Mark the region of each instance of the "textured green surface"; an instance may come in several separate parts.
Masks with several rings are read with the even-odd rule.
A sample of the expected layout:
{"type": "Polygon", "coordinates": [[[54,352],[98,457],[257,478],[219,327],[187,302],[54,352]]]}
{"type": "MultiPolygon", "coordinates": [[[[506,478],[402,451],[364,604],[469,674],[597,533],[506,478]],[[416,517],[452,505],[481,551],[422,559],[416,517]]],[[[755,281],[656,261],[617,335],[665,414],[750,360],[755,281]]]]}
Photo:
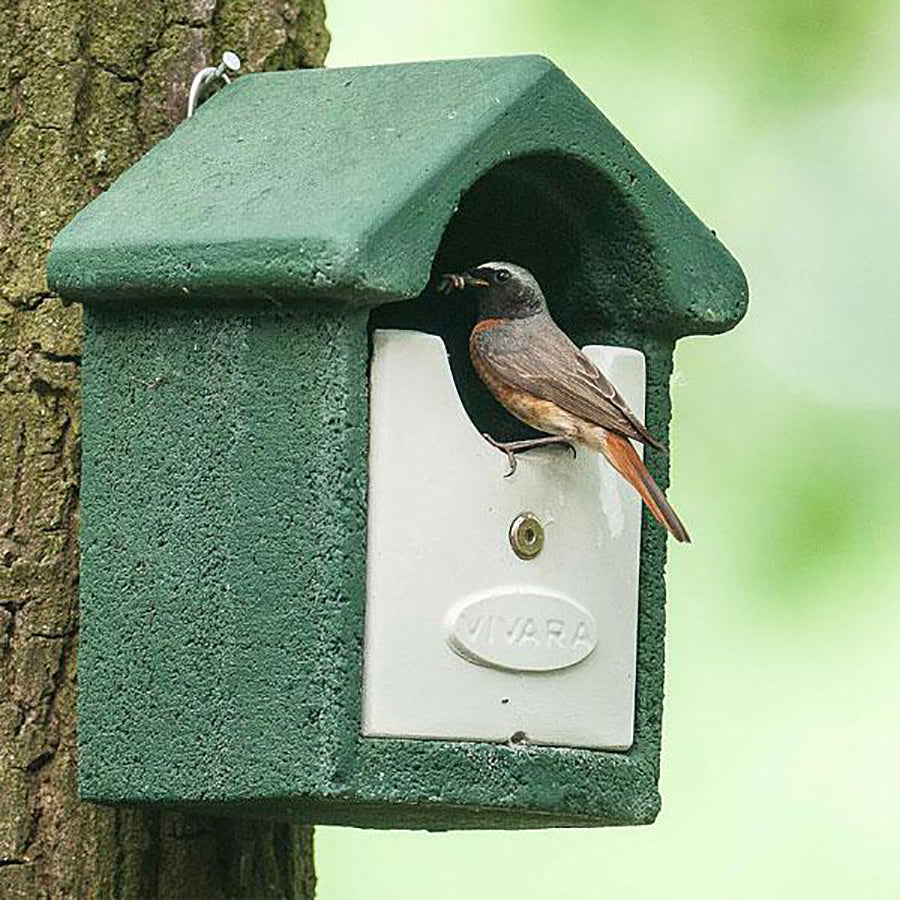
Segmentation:
{"type": "MultiPolygon", "coordinates": [[[[629,753],[359,738],[360,678],[365,565],[366,311],[315,304],[287,310],[228,304],[131,310],[88,306],[85,317],[84,506],[82,537],[82,638],[79,665],[82,792],[91,800],[243,805],[247,813],[268,800],[273,814],[297,813],[320,821],[439,827],[649,821],[655,814],[662,671],[664,541],[660,529],[645,528],[636,744],[629,753]]],[[[666,383],[670,346],[664,345],[649,358],[650,384],[666,383]]],[[[669,408],[656,402],[651,421],[659,427],[669,408]]]]}
{"type": "Polygon", "coordinates": [[[516,57],[359,68],[268,73],[242,77],[207,103],[80,214],[56,239],[49,261],[49,279],[63,296],[83,300],[201,293],[215,297],[283,299],[309,295],[371,304],[416,296],[425,287],[443,231],[463,193],[497,164],[529,154],[564,155],[573,160],[568,176],[554,173],[546,187],[570,202],[592,253],[568,254],[585,283],[597,285],[592,273],[612,244],[629,245],[629,267],[644,269],[646,293],[616,308],[619,318],[643,329],[652,320],[676,333],[717,332],[732,326],[743,312],[747,294],[739,268],[719,243],[566,76],[543,57],[516,57]],[[602,198],[598,204],[585,202],[590,193],[602,198]]]}
{"type": "MultiPolygon", "coordinates": [[[[627,753],[475,743],[364,738],[359,735],[364,597],[368,328],[395,323],[441,334],[447,342],[459,390],[473,419],[513,430],[472,377],[460,348],[473,314],[466,302],[438,301],[433,294],[371,310],[363,304],[415,296],[432,271],[505,256],[532,268],[545,286],[555,315],[576,340],[638,346],[648,357],[647,422],[665,438],[670,411],[668,387],[674,338],[685,332],[720,330],[738,320],[746,304],[746,285],[734,261],[567,80],[544,60],[528,58],[247,77],[212,102],[82,213],[57,240],[50,273],[63,295],[85,301],[82,634],[79,659],[81,780],[84,797],[104,802],[151,802],[378,827],[517,827],[647,823],[656,816],[663,673],[665,533],[645,522],[642,539],[635,743],[627,753]],[[213,158],[224,133],[236,136],[229,150],[213,158]]],[[[666,460],[650,453],[647,464],[665,485],[666,460]]]]}

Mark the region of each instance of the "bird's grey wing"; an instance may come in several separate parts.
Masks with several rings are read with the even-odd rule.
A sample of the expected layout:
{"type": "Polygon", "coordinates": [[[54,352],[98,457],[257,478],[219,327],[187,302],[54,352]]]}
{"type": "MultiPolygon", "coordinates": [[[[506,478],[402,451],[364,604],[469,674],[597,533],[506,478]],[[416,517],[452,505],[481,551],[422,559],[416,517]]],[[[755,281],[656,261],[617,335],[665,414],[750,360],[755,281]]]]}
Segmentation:
{"type": "Polygon", "coordinates": [[[602,427],[663,450],[663,445],[653,437],[607,378],[549,318],[526,324],[521,319],[513,326],[504,326],[475,336],[477,350],[483,361],[510,386],[556,404],[567,411],[602,427]]]}

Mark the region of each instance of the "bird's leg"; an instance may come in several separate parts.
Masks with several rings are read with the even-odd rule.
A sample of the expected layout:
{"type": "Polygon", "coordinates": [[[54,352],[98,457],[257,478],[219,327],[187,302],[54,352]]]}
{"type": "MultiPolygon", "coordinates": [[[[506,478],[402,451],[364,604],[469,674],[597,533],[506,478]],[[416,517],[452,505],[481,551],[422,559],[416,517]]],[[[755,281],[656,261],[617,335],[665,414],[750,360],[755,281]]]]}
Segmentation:
{"type": "Polygon", "coordinates": [[[506,454],[510,467],[509,471],[503,477],[509,477],[515,472],[517,467],[516,454],[536,447],[560,444],[567,446],[573,453],[573,458],[577,456],[576,446],[567,438],[562,436],[550,436],[532,439],[507,442],[499,442],[486,432],[481,435],[493,446],[506,454]]]}

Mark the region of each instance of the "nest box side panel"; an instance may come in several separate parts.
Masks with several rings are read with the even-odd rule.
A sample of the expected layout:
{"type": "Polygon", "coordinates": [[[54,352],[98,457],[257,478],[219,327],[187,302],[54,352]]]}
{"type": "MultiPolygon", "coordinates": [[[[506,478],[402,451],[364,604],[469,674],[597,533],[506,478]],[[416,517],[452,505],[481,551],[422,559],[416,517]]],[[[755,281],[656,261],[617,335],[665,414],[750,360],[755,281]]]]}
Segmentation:
{"type": "MultiPolygon", "coordinates": [[[[547,827],[650,824],[661,809],[658,788],[664,672],[666,536],[642,508],[641,547],[633,745],[625,752],[484,742],[361,737],[353,768],[336,787],[336,797],[354,798],[353,805],[333,802],[309,812],[316,822],[386,828],[543,828],[547,827]]],[[[644,335],[610,330],[605,336],[609,344],[639,348],[646,360],[646,421],[651,431],[666,442],[671,409],[668,385],[672,367],[673,342],[644,335]]],[[[645,453],[646,464],[661,487],[668,485],[667,457],[652,450],[645,453]]]]}
{"type": "Polygon", "coordinates": [[[357,708],[365,572],[366,408],[366,313],[317,304],[294,307],[206,305],[85,308],[82,635],[79,651],[79,729],[82,795],[98,802],[230,803],[324,792],[354,746],[354,730],[346,725],[347,710],[357,708]]]}

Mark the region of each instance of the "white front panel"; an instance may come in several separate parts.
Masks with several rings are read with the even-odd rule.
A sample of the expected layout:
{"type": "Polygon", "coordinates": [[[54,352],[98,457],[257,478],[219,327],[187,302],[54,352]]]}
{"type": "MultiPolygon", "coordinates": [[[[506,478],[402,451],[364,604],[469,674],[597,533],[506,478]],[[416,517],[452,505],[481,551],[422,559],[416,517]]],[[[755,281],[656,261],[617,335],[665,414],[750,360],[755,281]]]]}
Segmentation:
{"type": "MultiPolygon", "coordinates": [[[[580,448],[576,460],[565,447],[538,448],[519,455],[516,474],[506,479],[507,459],[478,434],[460,403],[441,338],[413,331],[376,331],[371,372],[368,525],[368,566],[362,730],[365,735],[493,741],[519,740],[554,745],[624,749],[632,744],[641,509],[638,496],[599,454],[580,448]],[[510,546],[509,525],[523,512],[533,512],[544,526],[545,544],[535,559],[519,559],[510,546]]],[[[589,346],[584,351],[611,379],[640,418],[644,417],[644,356],[634,349],[589,346]]]]}

